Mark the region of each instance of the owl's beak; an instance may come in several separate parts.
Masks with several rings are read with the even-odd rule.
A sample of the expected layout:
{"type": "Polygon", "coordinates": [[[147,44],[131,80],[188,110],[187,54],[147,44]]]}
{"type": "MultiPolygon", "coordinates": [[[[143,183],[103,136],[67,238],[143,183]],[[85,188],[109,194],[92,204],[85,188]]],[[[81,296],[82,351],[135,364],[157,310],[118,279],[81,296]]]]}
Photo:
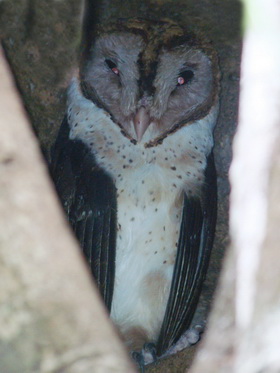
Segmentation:
{"type": "Polygon", "coordinates": [[[138,143],[139,142],[140,142],[142,138],[150,123],[150,116],[147,110],[144,106],[141,106],[139,110],[136,113],[133,119],[134,127],[138,143]]]}

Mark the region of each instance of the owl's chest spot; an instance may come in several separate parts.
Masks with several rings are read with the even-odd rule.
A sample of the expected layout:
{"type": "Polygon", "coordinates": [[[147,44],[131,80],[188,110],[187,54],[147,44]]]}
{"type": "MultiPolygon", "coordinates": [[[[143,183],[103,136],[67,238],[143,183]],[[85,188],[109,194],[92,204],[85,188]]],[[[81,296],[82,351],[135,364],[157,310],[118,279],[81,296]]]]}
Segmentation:
{"type": "Polygon", "coordinates": [[[111,132],[102,130],[92,138],[91,145],[98,164],[112,175],[118,189],[118,193],[132,194],[136,195],[139,187],[144,185],[151,200],[159,200],[160,195],[166,191],[178,192],[183,189],[189,192],[195,191],[194,185],[201,185],[204,165],[204,155],[197,154],[194,150],[176,141],[166,141],[162,144],[153,148],[146,148],[144,144],[133,144],[120,133],[115,133],[115,127],[111,132]],[[128,183],[131,179],[132,183],[128,183]]]}
{"type": "Polygon", "coordinates": [[[176,194],[183,190],[189,194],[197,194],[203,182],[203,174],[206,162],[205,154],[212,143],[209,139],[209,135],[206,125],[202,130],[198,125],[185,127],[165,138],[161,144],[153,147],[146,147],[144,143],[134,143],[124,136],[120,128],[116,125],[105,111],[97,107],[91,102],[79,96],[74,96],[69,103],[68,112],[68,120],[70,127],[70,138],[82,140],[92,151],[98,165],[111,175],[117,186],[119,194],[126,190],[126,195],[132,194],[137,195],[137,190],[141,184],[146,184],[146,189],[155,195],[151,198],[157,200],[166,191],[171,191],[176,194]],[[129,184],[129,180],[134,181],[129,184]],[[156,185],[161,187],[156,189],[156,185]]]}

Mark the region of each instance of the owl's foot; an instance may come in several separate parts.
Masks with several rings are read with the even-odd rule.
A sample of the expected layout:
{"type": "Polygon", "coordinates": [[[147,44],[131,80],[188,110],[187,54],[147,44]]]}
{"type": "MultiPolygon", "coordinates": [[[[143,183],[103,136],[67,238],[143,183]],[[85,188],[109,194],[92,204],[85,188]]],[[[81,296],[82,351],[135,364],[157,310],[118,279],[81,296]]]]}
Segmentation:
{"type": "Polygon", "coordinates": [[[133,351],[131,352],[131,356],[134,361],[139,369],[140,373],[145,373],[145,365],[143,356],[141,352],[133,351]]]}
{"type": "Polygon", "coordinates": [[[180,351],[195,344],[199,341],[200,337],[204,330],[204,325],[200,324],[198,324],[193,327],[187,330],[173,346],[161,357],[163,357],[175,354],[180,351]]]}
{"type": "Polygon", "coordinates": [[[156,347],[154,343],[145,343],[142,348],[141,352],[132,351],[131,355],[133,359],[136,363],[139,368],[140,372],[143,373],[145,372],[145,365],[147,365],[153,362],[157,359],[156,352],[156,347]]]}
{"type": "MultiPolygon", "coordinates": [[[[204,330],[204,324],[198,324],[193,327],[187,330],[173,346],[166,351],[163,355],[159,357],[160,359],[177,353],[188,347],[189,347],[195,344],[199,341],[200,337],[204,330]]],[[[154,343],[145,343],[142,348],[141,352],[133,351],[131,355],[133,359],[139,368],[140,373],[145,373],[145,365],[151,364],[151,363],[155,362],[158,358],[156,354],[156,347],[154,343]]]]}
{"type": "Polygon", "coordinates": [[[142,352],[141,352],[144,359],[144,363],[145,365],[149,364],[153,362],[157,359],[156,351],[156,347],[154,343],[145,343],[142,349],[142,352]]]}

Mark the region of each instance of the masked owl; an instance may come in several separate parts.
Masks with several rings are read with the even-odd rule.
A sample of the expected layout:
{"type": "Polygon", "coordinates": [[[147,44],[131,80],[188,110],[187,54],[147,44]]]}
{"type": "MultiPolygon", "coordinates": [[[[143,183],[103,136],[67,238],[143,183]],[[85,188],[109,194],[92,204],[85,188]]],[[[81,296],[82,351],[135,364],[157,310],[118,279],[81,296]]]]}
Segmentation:
{"type": "Polygon", "coordinates": [[[213,145],[213,132],[218,112],[218,71],[217,56],[211,45],[198,35],[170,21],[151,21],[133,18],[101,26],[96,32],[86,59],[81,60],[79,74],[72,80],[68,92],[67,112],[54,147],[52,165],[53,178],[60,198],[106,305],[113,320],[130,349],[138,352],[137,358],[143,363],[149,347],[155,345],[152,355],[161,356],[175,344],[190,326],[206,272],[214,236],[216,216],[216,177],[212,151],[213,145]],[[144,353],[139,352],[144,344],[144,353]]]}

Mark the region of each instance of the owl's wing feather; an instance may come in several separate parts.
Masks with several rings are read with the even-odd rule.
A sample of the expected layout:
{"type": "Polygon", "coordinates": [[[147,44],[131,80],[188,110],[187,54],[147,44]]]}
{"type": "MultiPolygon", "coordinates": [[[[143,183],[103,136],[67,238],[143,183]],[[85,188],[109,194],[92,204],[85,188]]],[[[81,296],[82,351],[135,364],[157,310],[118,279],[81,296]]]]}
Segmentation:
{"type": "Polygon", "coordinates": [[[202,286],[206,273],[209,261],[214,238],[216,219],[217,195],[216,174],[213,153],[208,158],[205,174],[205,183],[201,199],[188,198],[185,194],[181,227],[176,260],[170,294],[163,323],[157,345],[157,355],[161,355],[172,346],[189,327],[197,305],[202,286]]]}
{"type": "Polygon", "coordinates": [[[109,310],[110,310],[113,292],[115,261],[116,231],[116,196],[115,187],[111,178],[102,170],[98,167],[92,154],[85,144],[80,141],[69,139],[69,126],[66,117],[64,119],[53,150],[51,171],[55,185],[70,222],[83,250],[91,271],[96,281],[102,296],[109,310]]]}

